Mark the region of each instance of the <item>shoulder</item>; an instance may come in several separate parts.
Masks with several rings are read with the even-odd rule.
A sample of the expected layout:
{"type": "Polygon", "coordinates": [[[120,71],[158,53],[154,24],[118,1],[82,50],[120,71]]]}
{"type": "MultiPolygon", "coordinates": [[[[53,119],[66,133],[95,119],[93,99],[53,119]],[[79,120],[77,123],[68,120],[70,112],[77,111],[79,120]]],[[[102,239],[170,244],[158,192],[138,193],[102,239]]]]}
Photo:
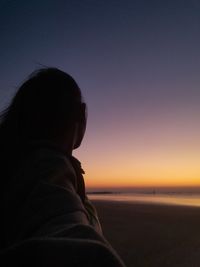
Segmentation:
{"type": "Polygon", "coordinates": [[[51,147],[42,146],[34,148],[28,153],[27,158],[25,154],[25,159],[22,163],[22,176],[24,172],[26,176],[28,172],[30,181],[32,179],[36,182],[44,181],[52,184],[64,187],[72,186],[75,191],[76,187],[76,174],[72,165],[69,159],[65,154],[58,150],[51,147]]]}

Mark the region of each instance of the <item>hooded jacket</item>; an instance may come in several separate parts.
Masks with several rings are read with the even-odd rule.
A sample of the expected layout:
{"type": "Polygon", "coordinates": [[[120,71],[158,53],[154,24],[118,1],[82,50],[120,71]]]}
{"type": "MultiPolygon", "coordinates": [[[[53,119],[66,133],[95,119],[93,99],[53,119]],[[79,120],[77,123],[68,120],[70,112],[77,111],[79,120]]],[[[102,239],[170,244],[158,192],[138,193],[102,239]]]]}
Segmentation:
{"type": "Polygon", "coordinates": [[[5,188],[3,197],[2,210],[3,234],[4,246],[0,254],[1,266],[10,266],[11,262],[15,262],[15,266],[63,266],[76,267],[83,266],[87,267],[94,266],[101,266],[120,267],[124,266],[119,257],[103,236],[96,210],[86,196],[82,169],[79,161],[73,157],[69,157],[57,148],[40,144],[39,146],[32,146],[31,151],[21,162],[18,167],[15,174],[5,188]]]}

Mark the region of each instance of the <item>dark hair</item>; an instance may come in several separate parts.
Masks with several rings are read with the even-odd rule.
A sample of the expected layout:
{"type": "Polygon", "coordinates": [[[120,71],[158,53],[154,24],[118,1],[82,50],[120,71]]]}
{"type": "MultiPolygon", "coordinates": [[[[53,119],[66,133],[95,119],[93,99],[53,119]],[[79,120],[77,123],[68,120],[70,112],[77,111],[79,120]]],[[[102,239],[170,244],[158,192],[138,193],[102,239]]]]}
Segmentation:
{"type": "Polygon", "coordinates": [[[80,89],[74,79],[68,74],[56,68],[44,68],[33,72],[23,84],[19,88],[16,94],[7,109],[3,111],[0,117],[0,154],[1,168],[4,163],[8,163],[12,164],[26,145],[26,143],[32,140],[54,140],[57,138],[61,138],[79,118],[80,108],[82,101],[82,97],[80,89]]]}
{"type": "Polygon", "coordinates": [[[24,82],[18,90],[10,105],[6,111],[2,114],[1,119],[0,132],[2,127],[6,127],[7,131],[7,136],[14,133],[19,138],[23,140],[26,139],[50,139],[60,135],[61,133],[75,121],[78,115],[80,104],[82,100],[81,92],[77,84],[71,76],[60,70],[55,68],[48,68],[44,69],[41,69],[34,72],[30,75],[28,80],[24,82]],[[9,131],[12,127],[12,132],[9,131]]]}

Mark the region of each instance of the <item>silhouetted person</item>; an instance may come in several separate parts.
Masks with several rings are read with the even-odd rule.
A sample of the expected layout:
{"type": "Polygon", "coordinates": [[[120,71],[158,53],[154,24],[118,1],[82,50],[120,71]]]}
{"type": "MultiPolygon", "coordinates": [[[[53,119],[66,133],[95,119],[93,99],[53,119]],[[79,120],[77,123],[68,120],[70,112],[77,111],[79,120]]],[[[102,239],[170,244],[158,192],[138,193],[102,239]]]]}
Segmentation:
{"type": "Polygon", "coordinates": [[[1,114],[0,131],[0,171],[1,181],[0,196],[1,218],[0,237],[1,245],[0,266],[11,266],[11,262],[16,266],[92,266],[100,266],[119,267],[124,265],[103,236],[98,218],[95,209],[86,197],[83,173],[80,162],[72,156],[72,151],[80,146],[86,127],[86,105],[83,101],[80,89],[77,84],[71,76],[55,68],[46,68],[35,72],[20,87],[8,108],[1,114]]]}

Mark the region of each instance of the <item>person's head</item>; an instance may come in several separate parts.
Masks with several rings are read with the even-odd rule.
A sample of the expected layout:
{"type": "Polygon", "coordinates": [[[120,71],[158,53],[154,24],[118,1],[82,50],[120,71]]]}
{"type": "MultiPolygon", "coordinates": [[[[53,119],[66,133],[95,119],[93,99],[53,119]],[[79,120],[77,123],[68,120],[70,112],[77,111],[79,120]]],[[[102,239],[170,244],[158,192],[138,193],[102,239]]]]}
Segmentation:
{"type": "Polygon", "coordinates": [[[8,108],[2,117],[1,128],[7,129],[7,135],[21,143],[29,141],[46,140],[61,145],[70,152],[74,149],[80,146],[86,127],[86,105],[83,103],[80,89],[74,79],[66,73],[56,68],[45,68],[33,72],[25,82],[21,85],[8,108]]]}

